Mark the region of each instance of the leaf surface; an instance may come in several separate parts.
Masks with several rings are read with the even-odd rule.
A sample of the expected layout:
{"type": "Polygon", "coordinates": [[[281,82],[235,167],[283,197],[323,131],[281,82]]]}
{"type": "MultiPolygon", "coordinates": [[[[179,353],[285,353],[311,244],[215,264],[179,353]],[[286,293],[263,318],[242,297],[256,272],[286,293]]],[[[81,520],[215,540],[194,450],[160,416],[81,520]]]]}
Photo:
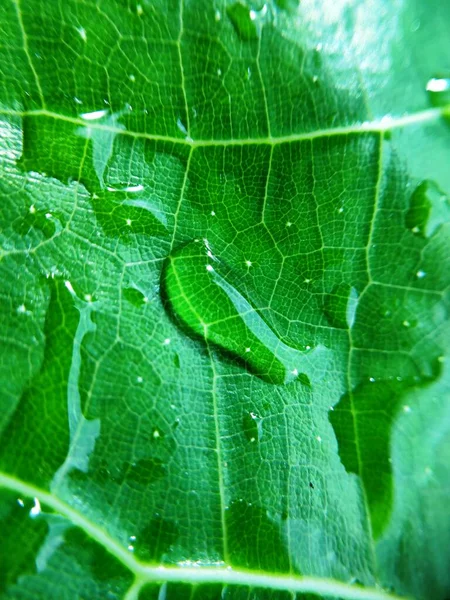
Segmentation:
{"type": "Polygon", "coordinates": [[[0,320],[0,520],[0,595],[5,598],[273,599],[321,597],[375,599],[406,595],[431,600],[447,598],[450,589],[449,440],[450,417],[448,351],[450,96],[450,6],[438,0],[300,2],[293,0],[217,3],[206,0],[114,0],[51,2],[36,0],[3,0],[0,7],[0,320]]]}

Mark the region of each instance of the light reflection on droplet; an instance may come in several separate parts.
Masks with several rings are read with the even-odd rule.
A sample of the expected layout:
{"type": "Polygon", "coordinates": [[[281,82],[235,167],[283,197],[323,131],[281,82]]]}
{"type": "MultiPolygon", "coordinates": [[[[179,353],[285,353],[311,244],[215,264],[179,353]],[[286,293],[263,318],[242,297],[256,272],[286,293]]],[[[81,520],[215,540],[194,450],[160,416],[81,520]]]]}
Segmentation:
{"type": "Polygon", "coordinates": [[[427,91],[436,93],[448,91],[450,90],[450,78],[432,78],[427,82],[426,89],[427,91]]]}
{"type": "Polygon", "coordinates": [[[101,119],[102,118],[109,114],[109,112],[106,108],[101,110],[94,111],[87,113],[83,113],[79,116],[83,119],[89,121],[101,119]]]}

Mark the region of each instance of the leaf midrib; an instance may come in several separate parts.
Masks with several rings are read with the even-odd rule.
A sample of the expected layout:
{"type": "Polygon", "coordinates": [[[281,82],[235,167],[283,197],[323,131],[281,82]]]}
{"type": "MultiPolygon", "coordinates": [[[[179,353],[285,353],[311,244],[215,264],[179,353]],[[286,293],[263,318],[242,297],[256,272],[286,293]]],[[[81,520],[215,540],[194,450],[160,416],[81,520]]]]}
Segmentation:
{"type": "Polygon", "coordinates": [[[199,566],[195,567],[169,566],[141,563],[126,549],[119,544],[113,537],[85,516],[54,495],[6,473],[0,472],[0,487],[10,490],[24,496],[37,498],[42,505],[46,505],[81,529],[133,573],[140,587],[148,583],[170,582],[200,585],[205,584],[235,585],[265,588],[280,591],[299,592],[341,597],[347,600],[400,600],[401,597],[387,593],[380,589],[357,586],[344,583],[337,580],[326,578],[304,577],[235,569],[228,566],[220,567],[199,566]]]}
{"type": "Polygon", "coordinates": [[[316,130],[283,136],[272,136],[252,138],[246,138],[216,139],[216,140],[184,138],[134,131],[69,116],[45,109],[39,109],[28,111],[24,111],[0,108],[0,115],[22,118],[27,117],[44,117],[71,123],[75,126],[98,130],[120,135],[187,146],[193,148],[197,147],[216,146],[275,145],[324,137],[332,137],[342,135],[372,133],[380,134],[397,129],[428,122],[436,121],[442,117],[450,117],[450,104],[437,108],[427,109],[397,117],[387,118],[357,123],[353,125],[316,130]]]}

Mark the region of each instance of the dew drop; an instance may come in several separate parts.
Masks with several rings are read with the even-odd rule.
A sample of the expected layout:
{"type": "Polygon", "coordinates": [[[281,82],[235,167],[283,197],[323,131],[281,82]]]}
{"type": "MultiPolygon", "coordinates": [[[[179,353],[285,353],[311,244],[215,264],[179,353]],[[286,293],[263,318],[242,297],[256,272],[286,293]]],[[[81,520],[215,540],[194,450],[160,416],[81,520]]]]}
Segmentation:
{"type": "Polygon", "coordinates": [[[358,294],[355,288],[347,284],[339,284],[332,289],[331,293],[326,296],[324,304],[324,311],[329,321],[334,327],[346,329],[352,327],[354,323],[358,302],[358,294]]]}
{"type": "Polygon", "coordinates": [[[137,307],[141,307],[146,303],[145,298],[146,298],[144,293],[134,287],[127,287],[122,289],[122,294],[125,299],[132,304],[137,307]]]}
{"type": "Polygon", "coordinates": [[[227,15],[231,22],[236,32],[242,40],[248,41],[258,39],[258,31],[255,23],[256,13],[240,2],[236,2],[228,7],[227,8],[227,15]]]}
{"type": "Polygon", "coordinates": [[[450,204],[447,197],[432,180],[423,180],[416,188],[411,196],[409,209],[406,214],[405,219],[406,227],[416,234],[425,237],[430,237],[440,225],[446,222],[450,219],[450,204]]]}
{"type": "Polygon", "coordinates": [[[251,371],[269,383],[282,384],[296,380],[300,382],[309,384],[310,379],[307,373],[312,370],[312,361],[324,348],[318,347],[310,352],[303,352],[282,342],[253,305],[239,290],[235,282],[240,281],[215,254],[206,240],[197,240],[187,244],[174,252],[169,258],[163,273],[163,288],[170,307],[177,318],[195,335],[222,348],[229,355],[233,355],[251,371]]]}

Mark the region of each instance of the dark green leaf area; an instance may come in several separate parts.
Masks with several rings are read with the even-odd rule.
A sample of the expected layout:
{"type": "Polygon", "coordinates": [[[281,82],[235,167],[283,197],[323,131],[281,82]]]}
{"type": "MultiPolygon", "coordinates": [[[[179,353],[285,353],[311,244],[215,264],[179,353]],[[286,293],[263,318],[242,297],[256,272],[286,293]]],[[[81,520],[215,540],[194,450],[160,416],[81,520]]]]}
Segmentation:
{"type": "Polygon", "coordinates": [[[36,554],[42,545],[48,533],[48,525],[43,519],[30,519],[30,512],[35,505],[34,500],[18,498],[16,494],[2,492],[0,499],[0,520],[2,531],[2,543],[0,547],[0,563],[2,567],[2,577],[0,577],[0,593],[4,593],[8,586],[13,585],[19,576],[36,573],[36,566],[34,560],[36,554]],[[22,552],[25,546],[27,552],[22,552]]]}
{"type": "Polygon", "coordinates": [[[65,423],[68,417],[68,409],[66,401],[69,387],[69,378],[72,356],[65,351],[73,342],[79,321],[79,314],[73,303],[72,298],[61,279],[50,279],[45,283],[50,293],[44,326],[45,344],[41,368],[25,388],[19,401],[18,407],[5,429],[2,440],[2,451],[0,461],[3,469],[7,471],[11,470],[11,461],[15,462],[15,472],[26,480],[46,487],[48,479],[52,477],[60,464],[61,456],[68,452],[69,436],[65,423]],[[40,439],[49,441],[37,449],[29,435],[31,429],[39,430],[40,439]],[[46,419],[41,418],[43,401],[49,415],[54,415],[46,419]],[[19,454],[13,449],[19,446],[22,450],[19,454]]]}
{"type": "Polygon", "coordinates": [[[60,515],[49,510],[36,499],[3,491],[0,498],[0,520],[3,542],[0,551],[2,574],[0,581],[0,592],[5,599],[30,598],[47,598],[54,599],[79,597],[81,589],[83,596],[90,598],[107,598],[112,600],[121,599],[132,581],[129,572],[100,545],[92,540],[83,532],[73,527],[72,523],[60,515]],[[61,577],[61,571],[70,573],[70,577],[61,577]]]}
{"type": "Polygon", "coordinates": [[[406,377],[399,376],[376,380],[372,378],[345,395],[329,416],[338,440],[340,456],[347,471],[359,475],[363,483],[368,504],[373,534],[375,538],[379,538],[389,521],[393,505],[393,490],[391,443],[391,431],[399,410],[407,415],[413,409],[407,404],[409,395],[416,390],[426,388],[438,379],[442,371],[440,363],[436,361],[431,367],[431,371],[418,375],[406,377]]]}
{"type": "Polygon", "coordinates": [[[226,518],[230,549],[235,563],[240,566],[248,569],[261,567],[268,570],[283,572],[289,569],[289,557],[285,550],[282,535],[281,519],[273,521],[267,510],[243,500],[236,500],[231,503],[227,510],[226,518]]]}

